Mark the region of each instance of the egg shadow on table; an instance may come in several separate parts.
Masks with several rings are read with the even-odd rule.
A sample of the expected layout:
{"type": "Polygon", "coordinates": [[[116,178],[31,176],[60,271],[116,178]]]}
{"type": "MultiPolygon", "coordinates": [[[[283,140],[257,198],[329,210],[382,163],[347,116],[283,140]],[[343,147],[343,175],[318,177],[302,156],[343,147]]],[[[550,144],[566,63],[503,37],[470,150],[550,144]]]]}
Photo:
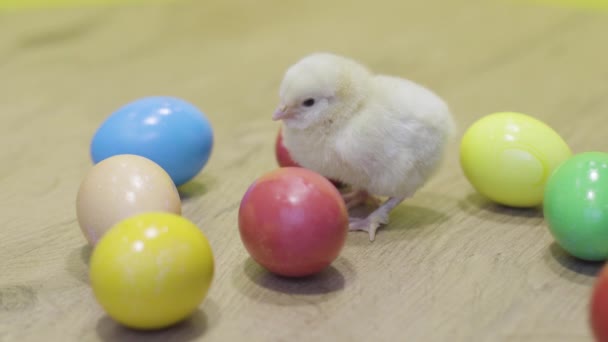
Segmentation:
{"type": "Polygon", "coordinates": [[[588,285],[593,283],[605,263],[603,262],[586,261],[575,257],[571,255],[557,244],[556,242],[552,242],[547,248],[543,256],[544,261],[552,271],[562,278],[564,278],[572,282],[588,285]]]}
{"type": "Polygon", "coordinates": [[[131,329],[118,323],[106,315],[100,318],[97,324],[96,331],[102,341],[113,342],[127,341],[131,342],[144,341],[169,341],[184,342],[197,340],[200,338],[214,326],[219,314],[219,310],[215,302],[207,298],[199,309],[192,314],[189,318],[173,326],[162,329],[148,331],[131,329]]]}
{"type": "Polygon", "coordinates": [[[65,268],[69,274],[73,276],[76,279],[86,284],[90,283],[89,282],[88,275],[88,266],[93,249],[88,243],[80,247],[76,248],[70,251],[66,259],[66,264],[65,268]]]}
{"type": "Polygon", "coordinates": [[[203,183],[197,180],[193,180],[178,187],[179,196],[182,201],[200,197],[207,193],[207,186],[203,183]]]}
{"type": "Polygon", "coordinates": [[[542,207],[538,206],[529,208],[519,208],[506,206],[493,202],[479,194],[475,192],[468,194],[465,199],[459,201],[458,205],[463,211],[469,215],[476,216],[483,219],[489,219],[496,222],[502,223],[513,220],[513,218],[534,219],[532,218],[543,219],[543,214],[542,207]]]}
{"type": "Polygon", "coordinates": [[[273,302],[281,305],[308,304],[325,301],[345,289],[347,283],[352,282],[356,276],[351,264],[344,258],[340,257],[324,270],[317,274],[305,277],[285,277],[273,274],[248,257],[240,267],[235,268],[233,279],[233,284],[240,292],[253,299],[273,302]],[[298,302],[298,298],[303,299],[298,302]]]}

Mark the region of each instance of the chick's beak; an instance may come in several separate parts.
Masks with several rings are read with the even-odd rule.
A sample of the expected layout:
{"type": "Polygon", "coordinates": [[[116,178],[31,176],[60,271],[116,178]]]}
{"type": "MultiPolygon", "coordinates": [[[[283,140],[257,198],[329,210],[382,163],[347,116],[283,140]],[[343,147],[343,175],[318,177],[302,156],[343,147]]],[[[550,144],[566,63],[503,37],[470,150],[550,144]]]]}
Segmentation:
{"type": "Polygon", "coordinates": [[[272,118],[274,121],[281,120],[292,116],[294,114],[293,113],[288,106],[284,105],[280,105],[276,110],[273,115],[272,118]]]}

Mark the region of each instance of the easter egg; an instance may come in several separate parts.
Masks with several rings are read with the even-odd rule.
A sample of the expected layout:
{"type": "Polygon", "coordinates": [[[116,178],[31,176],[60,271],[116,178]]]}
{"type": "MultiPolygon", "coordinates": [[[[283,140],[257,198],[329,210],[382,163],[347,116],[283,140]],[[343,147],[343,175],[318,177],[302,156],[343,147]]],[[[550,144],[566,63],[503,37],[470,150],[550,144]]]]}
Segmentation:
{"type": "MultiPolygon", "coordinates": [[[[275,157],[279,166],[282,167],[302,167],[298,163],[293,160],[288,149],[287,149],[283,143],[282,129],[279,129],[275,142],[275,157]]],[[[336,187],[340,189],[346,187],[345,184],[337,180],[329,179],[332,183],[336,187]]]]}
{"type": "Polygon", "coordinates": [[[198,227],[188,220],[176,214],[151,212],[136,215],[115,224],[99,242],[92,254],[90,262],[90,283],[97,301],[111,318],[127,327],[144,330],[159,329],[173,325],[191,316],[206,297],[214,277],[214,261],[211,247],[206,237],[198,227]]]}
{"type": "Polygon", "coordinates": [[[542,204],[545,184],[552,171],[564,161],[571,156],[571,150],[562,138],[550,127],[543,122],[528,115],[511,112],[501,112],[488,115],[478,120],[469,127],[463,136],[460,147],[460,163],[465,176],[477,192],[494,202],[507,206],[516,207],[534,207],[542,204]]]}
{"type": "Polygon", "coordinates": [[[608,342],[608,266],[604,265],[597,276],[593,285],[589,302],[589,323],[596,342],[608,342]]]}
{"type": "Polygon", "coordinates": [[[280,167],[300,167],[300,165],[293,160],[289,152],[283,143],[282,129],[279,129],[275,142],[275,156],[278,163],[280,167]]]}
{"type": "Polygon", "coordinates": [[[181,200],[177,188],[166,171],[157,164],[147,158],[135,155],[116,155],[102,161],[92,167],[81,182],[76,196],[76,215],[81,230],[90,245],[94,246],[101,237],[114,225],[120,221],[133,215],[148,211],[157,211],[181,214],[181,200]]]}
{"type": "Polygon", "coordinates": [[[213,132],[209,120],[198,108],[183,100],[171,97],[162,97],[158,96],[143,98],[124,105],[108,117],[96,131],[91,143],[90,151],[93,162],[97,163],[111,156],[119,154],[135,154],[151,159],[165,169],[177,187],[191,180],[202,170],[209,160],[213,145],[213,132]]]}
{"type": "Polygon", "coordinates": [[[248,189],[244,195],[240,204],[238,222],[241,239],[246,249],[254,260],[271,272],[282,276],[299,277],[315,274],[326,268],[336,259],[344,245],[348,230],[348,214],[345,204],[335,186],[324,177],[307,169],[294,167],[284,167],[268,173],[257,179],[248,189]]]}
{"type": "Polygon", "coordinates": [[[578,258],[591,261],[603,261],[608,259],[608,153],[596,152],[584,152],[576,155],[569,159],[556,169],[547,182],[543,209],[545,218],[550,232],[556,241],[565,251],[578,258]]]}

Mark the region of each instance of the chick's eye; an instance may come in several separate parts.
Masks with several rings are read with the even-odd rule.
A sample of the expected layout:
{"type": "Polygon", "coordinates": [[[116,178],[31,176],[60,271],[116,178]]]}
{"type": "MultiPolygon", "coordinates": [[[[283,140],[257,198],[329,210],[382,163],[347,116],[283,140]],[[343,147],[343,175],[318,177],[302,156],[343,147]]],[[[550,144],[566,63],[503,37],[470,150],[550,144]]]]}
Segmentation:
{"type": "Polygon", "coordinates": [[[310,107],[314,105],[315,104],[315,100],[313,98],[309,98],[302,102],[303,106],[308,107],[310,107]]]}

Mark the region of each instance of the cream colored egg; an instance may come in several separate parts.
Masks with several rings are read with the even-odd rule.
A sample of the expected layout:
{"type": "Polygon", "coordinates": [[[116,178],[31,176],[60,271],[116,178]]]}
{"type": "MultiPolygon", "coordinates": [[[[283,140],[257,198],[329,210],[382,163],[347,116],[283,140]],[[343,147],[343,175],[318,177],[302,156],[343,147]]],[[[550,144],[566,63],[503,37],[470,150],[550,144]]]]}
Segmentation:
{"type": "Polygon", "coordinates": [[[93,247],[97,242],[113,225],[133,215],[145,212],[166,212],[181,215],[181,201],[177,188],[167,172],[157,164],[150,160],[141,156],[125,154],[113,156],[102,161],[93,166],[81,183],[77,194],[76,205],[78,223],[85,237],[93,247]]]}

